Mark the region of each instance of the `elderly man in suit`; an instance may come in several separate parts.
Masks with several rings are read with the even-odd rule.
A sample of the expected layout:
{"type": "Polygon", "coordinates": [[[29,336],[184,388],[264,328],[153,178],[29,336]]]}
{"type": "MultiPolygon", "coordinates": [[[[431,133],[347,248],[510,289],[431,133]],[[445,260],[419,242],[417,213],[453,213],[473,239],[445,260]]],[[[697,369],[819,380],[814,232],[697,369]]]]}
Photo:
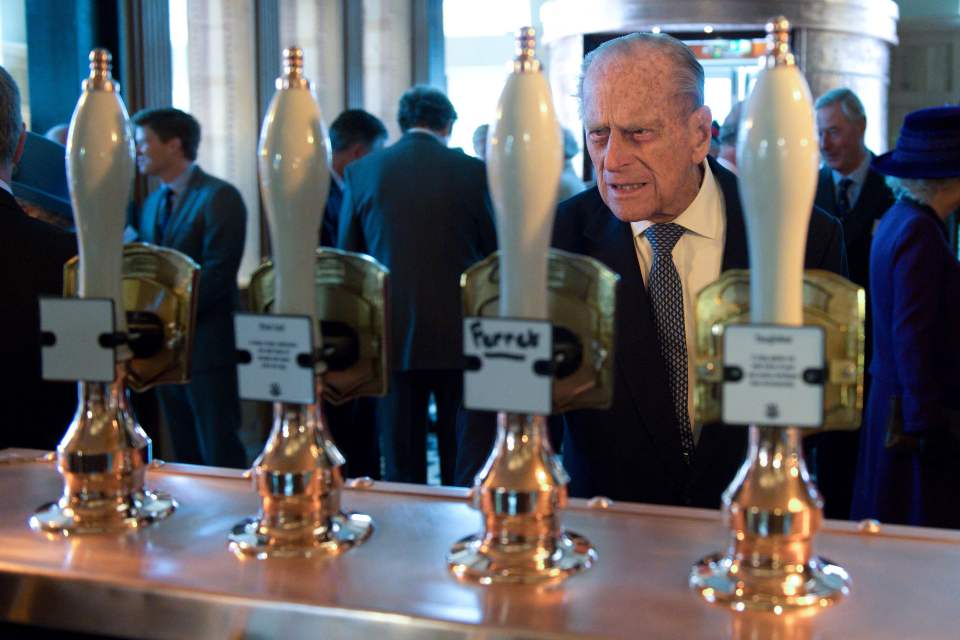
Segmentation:
{"type": "MultiPolygon", "coordinates": [[[[614,402],[608,410],[578,410],[550,420],[563,426],[562,460],[570,475],[570,495],[585,497],[604,495],[615,499],[666,504],[716,507],[746,454],[745,428],[710,424],[699,430],[692,423],[694,300],[700,289],[716,280],[723,270],[749,267],[746,232],[735,176],[707,156],[711,138],[711,113],[703,102],[704,70],[688,47],[666,34],[635,33],[604,43],[584,59],[580,96],[588,148],[598,185],[559,205],[553,232],[554,247],[596,258],[621,275],[616,312],[614,402]]],[[[806,246],[806,266],[845,273],[842,230],[835,219],[817,209],[811,218],[806,246]]],[[[488,416],[467,414],[460,424],[458,481],[468,483],[490,450],[496,428],[488,416]]]]}
{"type": "Polygon", "coordinates": [[[858,97],[850,89],[838,88],[828,92],[818,98],[815,107],[823,165],[820,171],[815,203],[819,207],[839,218],[843,225],[850,279],[866,289],[869,285],[869,258],[872,235],[878,220],[894,204],[894,198],[882,175],[871,167],[872,153],[867,149],[864,139],[866,120],[864,108],[858,97]]]}
{"type": "Polygon", "coordinates": [[[193,116],[173,108],[143,110],[134,116],[138,169],[142,174],[158,178],[163,186],[147,197],[140,212],[130,223],[136,239],[179,250],[200,264],[199,299],[190,384],[181,386],[173,385],[158,388],[158,398],[168,424],[177,460],[188,463],[235,467],[246,466],[246,457],[237,433],[241,422],[235,362],[233,315],[238,303],[237,275],[244,245],[246,210],[239,192],[229,183],[205,173],[195,162],[200,139],[200,125],[193,116]]]}
{"type": "Polygon", "coordinates": [[[436,89],[420,86],[410,89],[401,97],[398,118],[403,137],[392,146],[356,161],[347,168],[338,247],[370,254],[390,269],[391,383],[390,393],[379,403],[378,419],[387,480],[424,483],[426,479],[425,434],[429,396],[434,396],[437,408],[437,428],[442,482],[452,484],[455,455],[454,419],[462,396],[462,318],[459,280],[461,272],[496,249],[496,236],[483,162],[446,146],[457,113],[445,95],[436,89]]]}
{"type": "MultiPolygon", "coordinates": [[[[815,106],[820,148],[823,161],[819,176],[815,204],[839,218],[843,226],[850,279],[867,291],[866,340],[866,364],[869,371],[872,348],[872,320],[869,285],[870,248],[874,230],[881,217],[894,203],[894,197],[883,176],[870,166],[874,155],[867,149],[864,139],[866,119],[863,105],[854,92],[846,88],[836,88],[817,98],[815,106]]],[[[849,514],[858,452],[859,432],[823,432],[807,438],[806,445],[808,464],[825,498],[825,515],[832,518],[847,518],[849,514]]]]}
{"type": "MultiPolygon", "coordinates": [[[[76,384],[70,383],[52,383],[42,381],[38,296],[43,295],[58,296],[62,294],[63,264],[77,253],[76,237],[44,222],[29,217],[15,199],[11,185],[14,165],[21,161],[26,138],[21,112],[19,88],[8,72],[0,66],[0,315],[4,324],[3,340],[0,344],[3,371],[0,377],[0,403],[4,408],[4,427],[0,432],[0,449],[8,447],[55,448],[63,435],[77,406],[76,384]]],[[[44,192],[35,188],[22,195],[34,203],[44,192]]]]}

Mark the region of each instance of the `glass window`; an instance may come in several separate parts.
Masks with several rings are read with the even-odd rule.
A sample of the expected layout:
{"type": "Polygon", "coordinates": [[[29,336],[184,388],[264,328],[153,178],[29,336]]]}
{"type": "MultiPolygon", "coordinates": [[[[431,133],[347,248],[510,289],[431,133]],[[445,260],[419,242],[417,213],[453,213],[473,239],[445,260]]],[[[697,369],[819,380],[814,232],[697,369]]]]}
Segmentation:
{"type": "Polygon", "coordinates": [[[261,260],[258,187],[256,157],[259,129],[255,43],[255,9],[253,0],[170,0],[169,8],[172,55],[172,85],[174,106],[192,114],[202,125],[202,139],[198,153],[198,163],[204,170],[233,184],[240,192],[247,210],[247,226],[245,250],[238,278],[243,286],[261,260]]]}
{"type": "Polygon", "coordinates": [[[458,114],[458,119],[454,126],[450,142],[450,147],[460,147],[468,154],[476,156],[471,139],[477,126],[492,123],[495,116],[496,105],[515,56],[516,30],[532,23],[531,3],[514,0],[489,0],[481,3],[474,0],[444,0],[443,8],[447,85],[448,95],[458,114]]]}
{"type": "Polygon", "coordinates": [[[21,92],[22,114],[26,127],[30,130],[30,99],[28,77],[27,35],[26,30],[25,0],[0,0],[0,66],[4,67],[16,82],[21,92]]]}

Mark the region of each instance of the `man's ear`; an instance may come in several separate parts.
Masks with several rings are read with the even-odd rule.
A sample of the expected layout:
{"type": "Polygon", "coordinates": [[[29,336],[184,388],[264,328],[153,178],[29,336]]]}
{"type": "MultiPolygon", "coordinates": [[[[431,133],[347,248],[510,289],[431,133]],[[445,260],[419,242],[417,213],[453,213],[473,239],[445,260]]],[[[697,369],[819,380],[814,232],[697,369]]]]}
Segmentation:
{"type": "Polygon", "coordinates": [[[692,161],[697,164],[701,163],[709,152],[712,136],[712,114],[708,106],[702,105],[691,114],[688,121],[690,139],[692,143],[692,161]]]}
{"type": "Polygon", "coordinates": [[[26,135],[25,125],[21,123],[21,130],[19,135],[17,145],[13,157],[13,164],[16,165],[20,160],[22,156],[24,149],[25,145],[26,135]]]}

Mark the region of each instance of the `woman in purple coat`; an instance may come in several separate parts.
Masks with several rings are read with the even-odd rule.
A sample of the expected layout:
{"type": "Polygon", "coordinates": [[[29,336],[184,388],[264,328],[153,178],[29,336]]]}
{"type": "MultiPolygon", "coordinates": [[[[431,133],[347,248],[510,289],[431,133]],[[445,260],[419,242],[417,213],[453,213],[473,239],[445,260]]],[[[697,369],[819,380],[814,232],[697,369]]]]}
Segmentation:
{"type": "Polygon", "coordinates": [[[876,518],[883,522],[960,528],[960,509],[956,503],[960,490],[960,337],[960,266],[950,247],[944,219],[960,205],[960,106],[917,110],[906,117],[895,150],[875,158],[872,166],[885,176],[899,198],[879,222],[872,243],[870,264],[873,334],[872,384],[865,413],[852,512],[853,519],[876,518]]]}

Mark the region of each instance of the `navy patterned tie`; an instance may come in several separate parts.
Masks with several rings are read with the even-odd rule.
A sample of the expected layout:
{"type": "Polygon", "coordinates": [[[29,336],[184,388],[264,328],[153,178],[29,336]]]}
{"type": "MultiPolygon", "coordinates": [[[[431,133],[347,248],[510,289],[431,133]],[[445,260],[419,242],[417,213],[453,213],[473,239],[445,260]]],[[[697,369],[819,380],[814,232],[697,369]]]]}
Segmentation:
{"type": "Polygon", "coordinates": [[[680,429],[680,439],[685,461],[689,462],[694,449],[693,437],[688,412],[688,371],[682,284],[672,256],[673,249],[686,230],[681,226],[673,223],[653,224],[644,232],[653,250],[653,264],[649,275],[648,290],[652,302],[661,353],[666,367],[677,422],[680,429]]]}
{"type": "Polygon", "coordinates": [[[839,181],[838,189],[837,210],[836,208],[837,217],[843,219],[851,211],[850,190],[853,185],[853,180],[849,178],[844,178],[839,181]]]}
{"type": "Polygon", "coordinates": [[[160,201],[161,199],[156,221],[156,225],[155,240],[156,244],[161,244],[164,239],[164,235],[171,216],[174,193],[173,189],[165,186],[161,189],[160,201]]]}

